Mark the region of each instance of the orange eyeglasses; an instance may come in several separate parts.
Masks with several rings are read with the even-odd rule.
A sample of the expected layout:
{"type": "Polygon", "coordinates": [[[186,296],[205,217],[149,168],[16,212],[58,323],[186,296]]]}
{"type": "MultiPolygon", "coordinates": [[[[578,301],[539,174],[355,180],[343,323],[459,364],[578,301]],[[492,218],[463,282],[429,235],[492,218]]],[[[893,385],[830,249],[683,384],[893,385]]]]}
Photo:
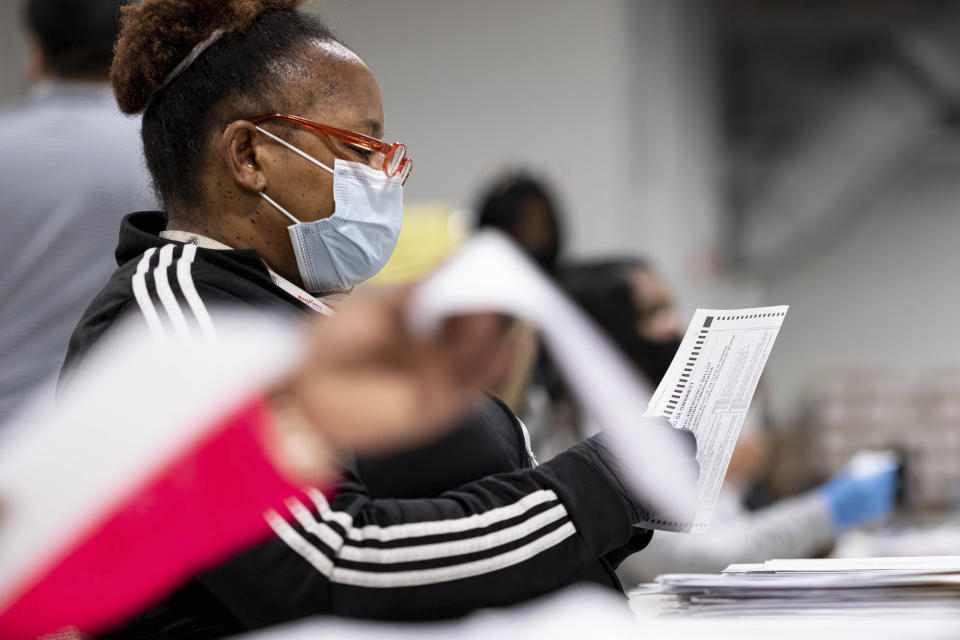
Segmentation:
{"type": "Polygon", "coordinates": [[[356,132],[332,127],[311,121],[294,115],[274,114],[255,118],[249,121],[256,125],[269,121],[278,120],[290,123],[313,131],[320,134],[336,138],[356,148],[370,152],[377,153],[383,156],[382,169],[389,180],[399,175],[403,185],[411,173],[413,162],[407,155],[407,149],[405,145],[399,142],[387,143],[356,132]]]}

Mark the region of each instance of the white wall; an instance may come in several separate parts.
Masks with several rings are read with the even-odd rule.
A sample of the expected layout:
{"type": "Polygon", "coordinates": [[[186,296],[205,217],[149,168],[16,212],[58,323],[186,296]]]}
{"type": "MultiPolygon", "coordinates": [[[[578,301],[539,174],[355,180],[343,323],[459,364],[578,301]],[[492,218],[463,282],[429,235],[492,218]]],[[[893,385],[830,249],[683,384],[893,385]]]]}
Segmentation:
{"type": "Polygon", "coordinates": [[[713,166],[713,102],[708,32],[702,0],[488,0],[481,2],[438,0],[375,1],[371,0],[326,0],[320,9],[330,25],[371,67],[384,93],[388,137],[407,142],[416,166],[407,187],[407,200],[439,199],[464,207],[472,206],[480,185],[509,165],[539,168],[557,189],[567,215],[574,254],[625,252],[652,254],[679,288],[686,305],[703,304],[705,287],[713,282],[701,266],[715,249],[718,211],[713,166]]]}
{"type": "Polygon", "coordinates": [[[320,7],[330,26],[371,66],[384,94],[388,137],[406,141],[416,165],[406,190],[408,199],[440,199],[462,206],[471,204],[481,182],[510,165],[542,168],[556,187],[573,220],[577,244],[588,247],[603,243],[613,232],[613,212],[622,211],[626,168],[621,161],[629,141],[620,139],[628,124],[629,92],[626,81],[630,52],[626,5],[619,0],[600,0],[588,3],[565,0],[491,0],[486,2],[329,0],[320,7]]]}
{"type": "Polygon", "coordinates": [[[617,221],[618,233],[659,265],[678,295],[684,308],[747,304],[748,293],[742,285],[724,276],[721,242],[723,231],[718,139],[717,78],[715,74],[715,50],[708,3],[695,0],[645,0],[629,3],[632,11],[631,110],[634,150],[629,162],[631,169],[627,186],[627,208],[617,221]]]}
{"type": "Polygon", "coordinates": [[[885,368],[913,380],[934,367],[960,364],[960,338],[953,323],[960,317],[960,297],[957,284],[960,273],[960,137],[942,138],[939,143],[898,172],[862,206],[858,221],[825,246],[811,247],[806,261],[792,272],[763,283],[764,298],[792,305],[770,361],[769,381],[776,411],[782,419],[792,414],[802,386],[826,367],[856,365],[885,368]]]}

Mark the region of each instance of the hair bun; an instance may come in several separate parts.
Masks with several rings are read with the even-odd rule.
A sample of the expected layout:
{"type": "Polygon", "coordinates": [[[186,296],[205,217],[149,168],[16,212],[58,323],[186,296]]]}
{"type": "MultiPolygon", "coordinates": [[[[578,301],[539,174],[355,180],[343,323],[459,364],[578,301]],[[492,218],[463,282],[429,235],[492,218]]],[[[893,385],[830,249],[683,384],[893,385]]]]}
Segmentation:
{"type": "Polygon", "coordinates": [[[219,29],[230,32],[246,30],[261,13],[273,10],[293,11],[307,0],[144,0],[140,3],[131,3],[123,8],[120,33],[115,52],[110,74],[114,92],[121,111],[127,114],[141,113],[146,107],[152,96],[163,84],[167,77],[192,50],[219,29]]]}

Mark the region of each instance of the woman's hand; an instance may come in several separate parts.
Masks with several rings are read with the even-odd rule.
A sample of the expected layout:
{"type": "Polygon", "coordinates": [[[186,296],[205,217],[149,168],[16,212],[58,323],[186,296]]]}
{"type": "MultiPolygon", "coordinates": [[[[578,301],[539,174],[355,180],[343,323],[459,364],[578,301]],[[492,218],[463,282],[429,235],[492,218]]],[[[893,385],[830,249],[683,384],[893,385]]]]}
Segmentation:
{"type": "Polygon", "coordinates": [[[285,464],[313,476],[339,452],[350,451],[365,454],[382,454],[430,440],[449,428],[457,415],[467,410],[481,387],[498,377],[509,367],[513,349],[505,334],[503,318],[493,314],[463,316],[451,319],[436,336],[415,336],[408,330],[405,315],[410,289],[406,288],[354,294],[334,317],[316,318],[306,329],[304,358],[293,374],[274,389],[272,395],[285,464]]]}

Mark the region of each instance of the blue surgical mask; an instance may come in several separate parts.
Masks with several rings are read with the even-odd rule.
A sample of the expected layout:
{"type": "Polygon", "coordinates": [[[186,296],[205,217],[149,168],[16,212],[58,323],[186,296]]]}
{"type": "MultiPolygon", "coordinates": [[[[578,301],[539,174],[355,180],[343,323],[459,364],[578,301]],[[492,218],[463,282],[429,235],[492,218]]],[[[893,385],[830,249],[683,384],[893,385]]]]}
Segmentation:
{"type": "Polygon", "coordinates": [[[384,267],[396,247],[402,220],[402,183],[398,178],[388,179],[382,171],[360,163],[336,159],[333,170],[294,146],[257,126],[259,131],[308,160],[333,174],[334,213],[330,217],[310,222],[301,222],[262,191],[261,196],[294,223],[288,229],[304,288],[314,294],[335,291],[347,291],[372,277],[384,267]]]}

